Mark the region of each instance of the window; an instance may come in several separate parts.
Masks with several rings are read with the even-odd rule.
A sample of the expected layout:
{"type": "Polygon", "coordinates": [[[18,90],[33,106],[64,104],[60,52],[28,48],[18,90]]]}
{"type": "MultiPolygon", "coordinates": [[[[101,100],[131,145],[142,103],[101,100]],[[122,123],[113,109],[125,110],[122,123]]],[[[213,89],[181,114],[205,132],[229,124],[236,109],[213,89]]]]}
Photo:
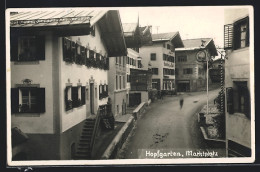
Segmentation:
{"type": "Polygon", "coordinates": [[[170,69],[170,71],[171,75],[175,75],[175,73],[174,69],[170,69]]]}
{"type": "Polygon", "coordinates": [[[125,60],[126,56],[123,56],[123,66],[125,66],[125,60]]]}
{"type": "Polygon", "coordinates": [[[85,87],[79,86],[75,87],[71,87],[71,90],[72,94],[71,92],[72,107],[77,107],[81,106],[85,104],[85,87]]]}
{"type": "Polygon", "coordinates": [[[187,56],[185,55],[181,56],[178,56],[177,58],[178,62],[187,62],[187,56]]]}
{"type": "Polygon", "coordinates": [[[120,75],[119,78],[119,89],[123,88],[121,87],[122,85],[122,79],[120,75]]]}
{"type": "Polygon", "coordinates": [[[117,105],[117,114],[119,114],[119,105],[117,105]]]}
{"type": "Polygon", "coordinates": [[[116,90],[118,90],[118,75],[116,75],[116,90]]]}
{"type": "Polygon", "coordinates": [[[234,43],[234,49],[240,49],[238,48],[248,47],[249,45],[249,18],[247,17],[245,18],[240,20],[234,23],[234,33],[233,37],[234,43]]]}
{"type": "Polygon", "coordinates": [[[119,58],[119,63],[121,66],[121,59],[122,57],[121,56],[117,58],[119,58]]]}
{"type": "Polygon", "coordinates": [[[105,85],[99,85],[99,98],[100,100],[104,98],[108,97],[108,85],[104,84],[105,85]]]}
{"type": "Polygon", "coordinates": [[[167,44],[167,49],[171,49],[171,45],[169,44],[167,44]]]}
{"type": "Polygon", "coordinates": [[[22,36],[18,37],[14,35],[11,35],[11,61],[28,61],[45,60],[45,37],[43,36],[22,36]]]}
{"type": "Polygon", "coordinates": [[[166,61],[167,61],[167,55],[165,54],[163,54],[163,60],[166,61]]]}
{"type": "Polygon", "coordinates": [[[130,76],[131,75],[127,74],[127,82],[130,82],[130,76]]]}
{"type": "Polygon", "coordinates": [[[152,74],[157,75],[158,75],[158,68],[152,68],[152,74]]]}
{"type": "Polygon", "coordinates": [[[23,87],[19,88],[11,88],[11,109],[12,113],[41,113],[45,112],[45,88],[27,87],[23,87]]]}
{"type": "Polygon", "coordinates": [[[118,57],[114,57],[116,58],[116,64],[119,64],[119,60],[118,57]]]}
{"type": "Polygon", "coordinates": [[[240,82],[234,82],[233,93],[233,102],[234,112],[244,113],[246,116],[250,117],[250,95],[249,91],[247,87],[247,83],[246,81],[242,81],[240,82]]]}
{"type": "Polygon", "coordinates": [[[192,73],[192,68],[185,68],[187,69],[183,69],[183,74],[192,74],[193,72],[192,73]]]}
{"type": "Polygon", "coordinates": [[[156,61],[156,54],[155,53],[151,53],[150,58],[152,61],[156,61]]]}
{"type": "Polygon", "coordinates": [[[123,76],[123,88],[126,88],[125,81],[125,76],[123,76]]]}

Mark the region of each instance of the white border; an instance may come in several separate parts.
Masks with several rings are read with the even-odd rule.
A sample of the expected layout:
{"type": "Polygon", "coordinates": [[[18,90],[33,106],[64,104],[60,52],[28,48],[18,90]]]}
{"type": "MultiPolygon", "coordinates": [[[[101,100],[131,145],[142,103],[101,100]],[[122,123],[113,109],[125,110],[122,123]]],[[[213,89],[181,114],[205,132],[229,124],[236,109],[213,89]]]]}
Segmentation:
{"type": "MultiPolygon", "coordinates": [[[[38,161],[11,161],[12,154],[11,141],[11,115],[10,96],[11,80],[10,57],[10,12],[15,11],[20,12],[26,10],[34,11],[38,11],[39,8],[11,8],[6,10],[6,90],[7,96],[6,100],[7,104],[7,165],[12,166],[49,166],[84,165],[117,165],[138,164],[142,165],[147,164],[169,164],[197,164],[228,163],[253,163],[255,160],[255,99],[254,95],[255,91],[254,84],[254,28],[254,23],[253,6],[197,6],[191,8],[205,8],[209,7],[216,8],[249,8],[250,30],[250,79],[251,101],[251,143],[252,157],[240,158],[195,158],[173,159],[127,159],[105,160],[60,160],[38,161]]],[[[124,8],[126,9],[137,8],[145,8],[143,7],[110,7],[104,8],[88,7],[97,10],[102,10],[112,9],[116,10],[124,8]]],[[[40,8],[42,10],[60,10],[61,8],[40,8]]],[[[61,9],[72,9],[76,10],[79,9],[83,9],[83,7],[79,8],[63,8],[61,9]]],[[[157,7],[144,7],[147,8],[159,8],[157,7]]],[[[181,7],[182,8],[188,8],[191,6],[181,7]]],[[[168,6],[166,7],[158,7],[161,8],[169,8],[168,6]]]]}

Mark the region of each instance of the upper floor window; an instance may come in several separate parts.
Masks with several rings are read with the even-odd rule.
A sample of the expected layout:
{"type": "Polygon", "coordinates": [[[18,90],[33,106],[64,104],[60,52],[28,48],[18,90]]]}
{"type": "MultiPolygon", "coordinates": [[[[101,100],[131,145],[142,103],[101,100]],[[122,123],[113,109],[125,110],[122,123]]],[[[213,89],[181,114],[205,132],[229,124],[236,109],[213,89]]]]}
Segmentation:
{"type": "Polygon", "coordinates": [[[192,74],[193,73],[192,68],[185,68],[187,69],[183,69],[183,74],[192,74]]]}
{"type": "Polygon", "coordinates": [[[240,20],[234,23],[234,33],[233,37],[234,43],[234,49],[237,49],[249,46],[249,18],[247,17],[245,18],[240,20]]]}
{"type": "Polygon", "coordinates": [[[167,49],[171,49],[171,45],[169,44],[167,44],[167,49]]]}
{"type": "Polygon", "coordinates": [[[43,36],[23,36],[17,37],[19,36],[12,35],[11,38],[11,61],[28,61],[45,60],[45,37],[43,36]]]}
{"type": "Polygon", "coordinates": [[[41,113],[45,112],[45,88],[27,87],[23,87],[19,88],[11,88],[11,109],[12,113],[41,113]]]}
{"type": "Polygon", "coordinates": [[[157,75],[158,75],[158,68],[152,68],[152,74],[157,75]]]}
{"type": "Polygon", "coordinates": [[[156,61],[156,53],[151,53],[150,57],[151,61],[156,61]]]}
{"type": "Polygon", "coordinates": [[[178,56],[177,58],[178,62],[187,62],[187,56],[185,55],[181,55],[183,56],[178,56]]]}

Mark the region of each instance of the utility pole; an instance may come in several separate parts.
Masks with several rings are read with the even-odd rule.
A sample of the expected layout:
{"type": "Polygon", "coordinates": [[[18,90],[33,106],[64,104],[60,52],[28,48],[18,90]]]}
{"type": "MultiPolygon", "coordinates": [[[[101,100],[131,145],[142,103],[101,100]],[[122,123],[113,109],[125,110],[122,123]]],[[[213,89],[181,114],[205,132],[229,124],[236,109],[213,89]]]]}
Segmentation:
{"type": "Polygon", "coordinates": [[[158,31],[160,26],[155,26],[157,31],[157,35],[158,33],[158,31]]]}

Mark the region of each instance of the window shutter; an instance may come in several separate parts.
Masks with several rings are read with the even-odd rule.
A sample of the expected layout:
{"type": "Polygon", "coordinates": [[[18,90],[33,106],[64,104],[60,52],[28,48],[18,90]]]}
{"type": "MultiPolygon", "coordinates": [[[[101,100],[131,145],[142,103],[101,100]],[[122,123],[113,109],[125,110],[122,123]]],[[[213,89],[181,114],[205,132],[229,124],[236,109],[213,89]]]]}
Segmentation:
{"type": "Polygon", "coordinates": [[[72,93],[72,103],[73,107],[77,107],[78,95],[78,87],[72,87],[72,91],[71,89],[72,93]]]}
{"type": "Polygon", "coordinates": [[[231,87],[227,88],[226,87],[227,102],[227,111],[229,114],[233,114],[234,112],[233,97],[233,88],[231,87]]]}
{"type": "Polygon", "coordinates": [[[239,48],[240,48],[241,41],[240,43],[241,39],[241,37],[240,33],[241,35],[240,26],[238,23],[234,23],[234,28],[233,26],[234,31],[233,40],[233,46],[235,47],[233,47],[235,50],[239,48]]]}
{"type": "Polygon", "coordinates": [[[85,103],[85,92],[86,88],[87,87],[83,86],[81,88],[81,101],[84,106],[85,103]]]}
{"type": "Polygon", "coordinates": [[[11,113],[18,113],[19,111],[19,89],[17,88],[11,88],[11,113]]]}
{"type": "Polygon", "coordinates": [[[75,42],[71,41],[71,56],[72,62],[75,62],[76,58],[76,47],[75,42]]]}
{"type": "Polygon", "coordinates": [[[63,37],[62,39],[62,43],[63,47],[62,45],[63,49],[63,60],[66,61],[66,57],[68,56],[67,47],[67,43],[68,43],[66,39],[66,38],[63,37]]]}
{"type": "Polygon", "coordinates": [[[39,36],[37,36],[36,39],[36,49],[37,59],[40,60],[45,60],[45,36],[43,35],[39,36]]]}
{"type": "Polygon", "coordinates": [[[106,85],[106,93],[108,96],[108,85],[106,83],[105,87],[106,85]]]}
{"type": "Polygon", "coordinates": [[[250,33],[249,23],[249,19],[247,16],[247,25],[246,29],[247,27],[246,34],[246,46],[249,46],[250,42],[249,41],[250,34],[249,31],[250,33]]]}
{"type": "MultiPolygon", "coordinates": [[[[66,87],[64,91],[64,97],[65,107],[66,105],[67,100],[68,102],[68,87],[66,87]]],[[[66,108],[67,108],[68,107],[66,107],[66,108]]]]}
{"type": "Polygon", "coordinates": [[[44,113],[46,111],[45,102],[45,88],[38,88],[37,91],[37,101],[38,107],[37,111],[41,113],[44,113]]]}
{"type": "Polygon", "coordinates": [[[14,35],[11,35],[10,40],[10,45],[11,43],[10,48],[10,56],[11,54],[10,60],[13,61],[17,61],[18,59],[18,36],[14,35]]]}

